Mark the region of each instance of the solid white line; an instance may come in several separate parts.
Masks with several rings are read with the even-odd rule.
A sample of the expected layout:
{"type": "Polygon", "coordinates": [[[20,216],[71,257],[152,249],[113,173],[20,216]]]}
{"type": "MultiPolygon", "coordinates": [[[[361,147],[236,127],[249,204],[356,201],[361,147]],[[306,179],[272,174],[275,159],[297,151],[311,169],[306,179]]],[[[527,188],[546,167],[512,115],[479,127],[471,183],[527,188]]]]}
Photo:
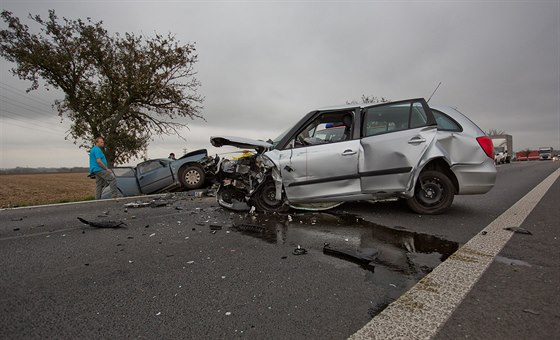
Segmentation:
{"type": "Polygon", "coordinates": [[[560,175],[560,169],[559,168],[505,212],[484,228],[485,233],[479,233],[398,299],[392,303],[365,326],[349,338],[354,340],[361,339],[431,339],[448,319],[512,236],[513,232],[504,230],[505,227],[519,227],[524,221],[560,175]]]}

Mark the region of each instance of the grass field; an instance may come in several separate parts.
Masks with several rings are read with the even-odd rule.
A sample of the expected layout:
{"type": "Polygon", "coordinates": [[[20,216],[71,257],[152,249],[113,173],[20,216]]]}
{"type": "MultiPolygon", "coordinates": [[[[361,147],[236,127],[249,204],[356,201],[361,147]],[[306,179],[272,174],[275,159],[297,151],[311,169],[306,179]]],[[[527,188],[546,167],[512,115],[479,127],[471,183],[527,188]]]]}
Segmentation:
{"type": "Polygon", "coordinates": [[[77,201],[91,200],[95,198],[95,180],[89,179],[86,173],[49,173],[47,174],[26,174],[0,175],[0,208],[70,202],[77,201]]]}

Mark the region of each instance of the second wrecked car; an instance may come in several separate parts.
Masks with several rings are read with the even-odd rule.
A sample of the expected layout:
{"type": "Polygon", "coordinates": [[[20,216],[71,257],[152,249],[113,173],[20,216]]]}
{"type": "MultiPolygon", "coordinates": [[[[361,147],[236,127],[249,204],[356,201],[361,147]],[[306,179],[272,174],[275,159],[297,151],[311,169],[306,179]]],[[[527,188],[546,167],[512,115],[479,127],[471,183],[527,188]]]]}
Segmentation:
{"type": "Polygon", "coordinates": [[[226,145],[255,150],[254,154],[233,160],[222,159],[218,166],[217,177],[221,184],[217,194],[219,205],[236,210],[247,209],[251,206],[268,211],[285,211],[290,204],[321,202],[335,202],[365,200],[382,200],[392,198],[404,198],[413,211],[423,214],[439,214],[449,208],[456,194],[484,194],[494,186],[496,175],[492,142],[479,127],[458,111],[449,107],[430,107],[423,98],[376,104],[349,105],[312,111],[303,117],[299,122],[273,141],[257,141],[243,138],[222,136],[211,137],[211,142],[216,148],[226,145]]]}
{"type": "MultiPolygon", "coordinates": [[[[206,149],[200,149],[186,154],[176,160],[165,158],[148,160],[138,164],[136,167],[115,167],[111,169],[116,178],[118,190],[122,196],[135,196],[145,194],[152,194],[180,190],[189,190],[201,188],[212,182],[217,163],[220,159],[209,156],[206,149]]],[[[106,187],[102,194],[102,198],[111,198],[110,187],[106,187]]]]}

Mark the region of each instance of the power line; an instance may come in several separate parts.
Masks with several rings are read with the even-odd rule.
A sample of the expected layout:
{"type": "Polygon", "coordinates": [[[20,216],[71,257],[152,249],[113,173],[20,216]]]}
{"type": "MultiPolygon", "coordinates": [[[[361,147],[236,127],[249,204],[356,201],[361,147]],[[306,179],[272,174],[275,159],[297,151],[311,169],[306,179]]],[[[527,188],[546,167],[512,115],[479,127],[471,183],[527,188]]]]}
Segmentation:
{"type": "MultiPolygon", "coordinates": [[[[37,124],[37,121],[32,121],[19,119],[15,117],[20,117],[25,118],[25,117],[13,112],[5,110],[1,110],[0,112],[4,114],[3,118],[7,118],[16,120],[24,123],[33,125],[39,127],[52,130],[54,128],[61,128],[59,127],[50,125],[48,126],[37,124]],[[5,116],[6,114],[10,116],[9,118],[5,116]]],[[[44,122],[42,121],[38,121],[39,122],[44,122]]]]}
{"type": "Polygon", "coordinates": [[[32,109],[26,108],[24,103],[20,103],[24,105],[21,105],[13,103],[12,103],[3,99],[0,99],[0,102],[3,102],[25,110],[35,113],[43,115],[49,115],[49,114],[43,111],[39,111],[32,109]]]}
{"type": "Polygon", "coordinates": [[[30,99],[35,101],[40,102],[43,104],[51,105],[52,103],[46,100],[39,97],[30,95],[28,92],[22,90],[8,84],[0,81],[0,88],[2,88],[7,91],[11,92],[22,97],[30,99]]]}
{"type": "MultiPolygon", "coordinates": [[[[24,128],[28,130],[33,130],[43,132],[45,132],[58,135],[62,133],[66,133],[67,132],[57,131],[44,127],[27,126],[22,124],[17,123],[16,120],[20,122],[24,122],[23,121],[15,119],[16,118],[6,117],[2,117],[2,125],[6,123],[7,124],[18,126],[22,128],[24,128]]],[[[27,124],[27,121],[23,123],[27,124]]]]}

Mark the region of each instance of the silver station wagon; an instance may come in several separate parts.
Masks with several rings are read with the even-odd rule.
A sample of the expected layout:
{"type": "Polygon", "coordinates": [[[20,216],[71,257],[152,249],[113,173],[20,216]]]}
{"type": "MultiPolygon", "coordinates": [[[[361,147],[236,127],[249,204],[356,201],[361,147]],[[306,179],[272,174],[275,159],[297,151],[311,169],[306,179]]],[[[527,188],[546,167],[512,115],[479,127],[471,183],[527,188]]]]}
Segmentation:
{"type": "Polygon", "coordinates": [[[455,195],[487,193],[494,185],[496,177],[493,144],[483,131],[464,115],[450,107],[429,106],[423,98],[373,104],[351,105],[321,109],[308,113],[299,122],[273,141],[267,142],[227,136],[211,137],[211,143],[216,147],[230,145],[245,149],[252,148],[255,152],[236,159],[222,159],[218,166],[217,175],[220,185],[217,195],[219,204],[230,209],[245,210],[252,206],[264,211],[285,211],[302,203],[333,202],[403,198],[414,212],[422,214],[440,214],[450,207],[455,195]]]}

